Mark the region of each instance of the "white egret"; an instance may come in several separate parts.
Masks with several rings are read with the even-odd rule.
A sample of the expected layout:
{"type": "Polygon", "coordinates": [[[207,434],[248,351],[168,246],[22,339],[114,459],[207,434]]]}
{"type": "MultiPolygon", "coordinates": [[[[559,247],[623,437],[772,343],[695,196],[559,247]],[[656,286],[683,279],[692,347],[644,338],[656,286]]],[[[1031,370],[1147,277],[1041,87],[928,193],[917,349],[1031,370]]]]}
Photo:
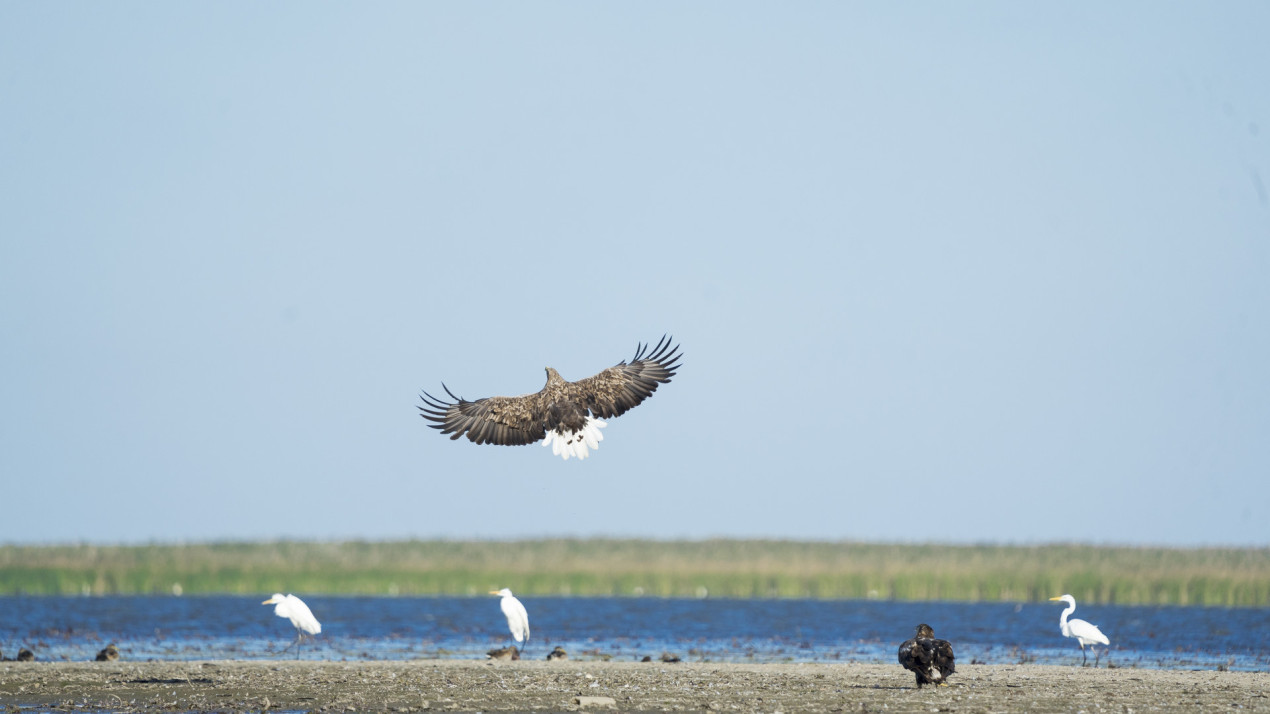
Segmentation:
{"type": "Polygon", "coordinates": [[[947,686],[946,679],[955,672],[955,658],[951,645],[948,641],[934,638],[933,629],[925,623],[917,625],[915,636],[901,644],[898,651],[898,661],[904,668],[914,672],[918,688],[927,683],[947,686]]]}
{"type": "MultiPolygon", "coordinates": [[[[1082,665],[1087,664],[1087,655],[1084,649],[1087,644],[1093,649],[1093,645],[1098,644],[1109,646],[1109,639],[1102,633],[1098,627],[1082,619],[1067,619],[1076,610],[1076,602],[1073,596],[1069,594],[1050,598],[1049,601],[1061,601],[1067,603],[1068,607],[1060,615],[1060,630],[1063,636],[1076,639],[1082,651],[1082,665]]],[[[1100,654],[1095,648],[1096,658],[1095,667],[1097,667],[1100,654]]]]}
{"type": "MultiPolygon", "coordinates": [[[[305,634],[314,635],[321,633],[321,626],[307,605],[299,598],[290,594],[275,593],[270,599],[262,602],[263,605],[275,604],[275,614],[280,617],[287,618],[297,630],[298,634],[297,640],[293,643],[296,648],[296,657],[299,658],[300,644],[305,634]]],[[[290,645],[282,651],[289,649],[290,645]]]]}
{"type": "Polygon", "coordinates": [[[508,626],[513,639],[517,643],[527,643],[530,633],[528,614],[522,603],[515,597],[510,589],[504,588],[497,591],[490,591],[489,594],[501,596],[500,607],[507,620],[508,626]]]}

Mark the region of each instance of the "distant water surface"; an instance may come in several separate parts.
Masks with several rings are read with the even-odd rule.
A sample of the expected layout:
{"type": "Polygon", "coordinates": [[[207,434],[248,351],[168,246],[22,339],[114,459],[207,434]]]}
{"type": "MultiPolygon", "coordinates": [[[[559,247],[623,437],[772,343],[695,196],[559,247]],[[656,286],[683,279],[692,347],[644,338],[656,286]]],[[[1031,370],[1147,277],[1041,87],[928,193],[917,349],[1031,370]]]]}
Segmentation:
{"type": "MultiPolygon", "coordinates": [[[[558,644],[575,658],[629,661],[670,652],[690,661],[771,662],[894,662],[896,649],[920,621],[933,625],[937,636],[954,642],[959,662],[1073,664],[1081,660],[1076,642],[1060,636],[1058,622],[1062,605],[935,602],[524,597],[533,633],[524,657],[539,659],[558,644]]],[[[12,658],[20,647],[31,648],[40,660],[87,660],[108,643],[115,643],[128,660],[264,659],[273,657],[295,637],[295,628],[260,603],[268,594],[253,597],[225,596],[0,597],[0,650],[12,658]]],[[[497,598],[405,597],[325,597],[300,594],[323,625],[322,635],[305,642],[301,658],[327,660],[483,658],[487,650],[510,643],[497,598]]],[[[1097,624],[1113,643],[1105,660],[1122,667],[1270,670],[1270,610],[1263,608],[1224,608],[1081,605],[1075,616],[1097,624]]]]}

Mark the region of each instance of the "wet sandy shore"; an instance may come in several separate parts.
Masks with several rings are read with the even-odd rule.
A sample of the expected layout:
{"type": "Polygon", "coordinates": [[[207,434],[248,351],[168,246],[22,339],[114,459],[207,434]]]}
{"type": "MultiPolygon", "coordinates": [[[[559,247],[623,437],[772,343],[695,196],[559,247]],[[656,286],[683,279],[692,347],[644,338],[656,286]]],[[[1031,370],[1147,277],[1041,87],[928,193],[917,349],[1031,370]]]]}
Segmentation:
{"type": "Polygon", "coordinates": [[[1085,668],[1027,665],[960,665],[949,687],[916,689],[913,677],[897,665],[857,664],[768,664],[650,663],[426,660],[410,662],[261,662],[221,661],[166,663],[0,663],[0,707],[133,712],[284,710],[417,712],[422,711],[557,711],[888,712],[1108,712],[1270,712],[1270,673],[1085,668]]]}

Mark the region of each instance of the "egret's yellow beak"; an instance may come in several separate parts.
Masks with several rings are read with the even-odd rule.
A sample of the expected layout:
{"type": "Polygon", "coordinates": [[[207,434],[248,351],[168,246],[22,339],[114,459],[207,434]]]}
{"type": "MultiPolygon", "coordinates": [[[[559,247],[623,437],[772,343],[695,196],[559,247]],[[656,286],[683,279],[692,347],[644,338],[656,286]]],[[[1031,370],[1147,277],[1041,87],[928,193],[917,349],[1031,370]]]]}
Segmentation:
{"type": "Polygon", "coordinates": [[[1058,601],[1062,600],[1062,596],[1055,596],[1057,597],[1053,597],[1049,598],[1049,601],[1058,601]]]}
{"type": "Polygon", "coordinates": [[[271,599],[266,600],[261,603],[262,605],[275,604],[276,600],[273,598],[269,598],[271,599]]]}
{"type": "Polygon", "coordinates": [[[500,591],[489,591],[489,594],[492,595],[499,595],[500,593],[500,591]]]}

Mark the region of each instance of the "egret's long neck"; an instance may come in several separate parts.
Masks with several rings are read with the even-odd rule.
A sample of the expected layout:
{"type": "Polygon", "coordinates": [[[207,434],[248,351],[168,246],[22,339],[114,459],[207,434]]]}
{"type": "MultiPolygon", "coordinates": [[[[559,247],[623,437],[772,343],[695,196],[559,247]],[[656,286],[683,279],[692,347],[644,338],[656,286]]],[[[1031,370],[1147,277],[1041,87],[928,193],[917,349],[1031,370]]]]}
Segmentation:
{"type": "Polygon", "coordinates": [[[1060,627],[1065,632],[1068,628],[1068,617],[1073,613],[1076,608],[1075,604],[1071,603],[1061,614],[1060,619],[1060,627]]]}

